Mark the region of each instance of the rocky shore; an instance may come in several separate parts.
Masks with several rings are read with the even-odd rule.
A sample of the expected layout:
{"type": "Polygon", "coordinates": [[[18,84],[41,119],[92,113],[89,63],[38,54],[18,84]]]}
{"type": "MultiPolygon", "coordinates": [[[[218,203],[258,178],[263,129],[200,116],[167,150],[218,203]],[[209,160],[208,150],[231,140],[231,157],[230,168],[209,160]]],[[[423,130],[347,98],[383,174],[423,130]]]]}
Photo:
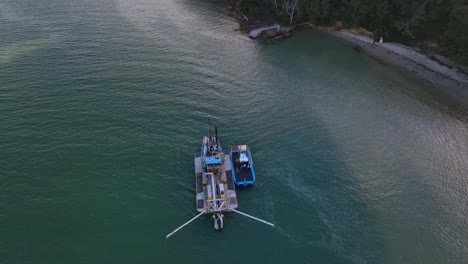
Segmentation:
{"type": "Polygon", "coordinates": [[[262,29],[260,28],[271,26],[268,22],[257,20],[253,18],[249,18],[233,6],[228,6],[226,9],[229,16],[236,18],[239,22],[239,28],[235,30],[248,34],[250,38],[260,40],[279,40],[287,38],[291,36],[293,31],[297,29],[303,29],[307,28],[312,29],[317,28],[311,23],[303,23],[290,26],[283,26],[266,30],[262,30],[260,34],[251,34],[252,31],[262,29]]]}

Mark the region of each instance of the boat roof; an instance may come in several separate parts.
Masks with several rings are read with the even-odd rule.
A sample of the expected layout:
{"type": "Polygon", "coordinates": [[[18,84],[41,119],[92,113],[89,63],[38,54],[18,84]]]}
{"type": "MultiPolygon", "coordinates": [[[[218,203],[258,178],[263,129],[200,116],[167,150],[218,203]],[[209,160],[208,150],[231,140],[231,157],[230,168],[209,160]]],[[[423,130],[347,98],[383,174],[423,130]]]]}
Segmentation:
{"type": "Polygon", "coordinates": [[[220,165],[222,162],[221,158],[216,158],[216,156],[204,156],[203,159],[204,157],[205,164],[209,166],[210,165],[220,165]]]}

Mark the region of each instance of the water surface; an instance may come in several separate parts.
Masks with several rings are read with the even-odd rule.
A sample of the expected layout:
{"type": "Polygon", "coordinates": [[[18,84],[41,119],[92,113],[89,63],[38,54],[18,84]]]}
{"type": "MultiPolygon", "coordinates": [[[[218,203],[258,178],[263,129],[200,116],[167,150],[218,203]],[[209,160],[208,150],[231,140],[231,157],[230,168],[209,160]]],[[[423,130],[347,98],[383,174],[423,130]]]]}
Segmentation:
{"type": "Polygon", "coordinates": [[[238,23],[225,15],[221,2],[180,0],[24,1],[2,0],[0,7],[0,263],[203,263],[215,261],[226,263],[468,263],[468,120],[465,112],[451,106],[392,69],[354,51],[346,45],[319,32],[298,32],[287,41],[265,44],[257,43],[234,31],[238,23]],[[273,229],[237,215],[228,214],[225,219],[225,230],[216,233],[209,218],[201,218],[167,241],[164,236],[195,214],[193,166],[193,153],[198,150],[202,136],[207,133],[206,118],[209,113],[219,128],[223,146],[248,144],[254,153],[257,178],[256,187],[238,191],[240,210],[276,223],[277,228],[273,229]]]}

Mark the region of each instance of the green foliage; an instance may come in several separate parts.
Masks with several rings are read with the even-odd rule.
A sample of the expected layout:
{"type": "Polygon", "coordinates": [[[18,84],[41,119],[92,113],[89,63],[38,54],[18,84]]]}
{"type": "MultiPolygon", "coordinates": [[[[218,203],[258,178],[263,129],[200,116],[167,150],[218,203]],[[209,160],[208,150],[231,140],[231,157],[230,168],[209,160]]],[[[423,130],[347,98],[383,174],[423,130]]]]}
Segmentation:
{"type": "Polygon", "coordinates": [[[451,14],[449,23],[446,31],[443,35],[441,42],[441,46],[445,52],[449,55],[456,61],[463,64],[468,65],[468,5],[464,5],[463,3],[455,5],[451,14]]]}
{"type": "Polygon", "coordinates": [[[271,13],[270,18],[284,24],[289,24],[289,15],[284,11],[290,1],[297,1],[293,22],[309,21],[318,25],[331,25],[340,20],[348,27],[358,26],[363,27],[373,32],[377,32],[388,40],[399,41],[406,43],[419,44],[427,40],[438,43],[441,49],[457,61],[468,65],[467,45],[468,41],[468,7],[465,0],[345,0],[277,0],[275,5],[275,0],[238,0],[242,5],[242,10],[252,13],[258,12],[271,13]]]}
{"type": "Polygon", "coordinates": [[[366,20],[366,19],[370,12],[370,4],[368,0],[349,0],[346,6],[347,8],[347,15],[346,19],[351,26],[359,26],[367,21],[366,20]]]}
{"type": "Polygon", "coordinates": [[[308,2],[308,5],[306,5],[306,13],[308,14],[309,20],[310,20],[314,23],[316,23],[320,22],[321,15],[320,8],[320,0],[312,0],[308,2]]]}

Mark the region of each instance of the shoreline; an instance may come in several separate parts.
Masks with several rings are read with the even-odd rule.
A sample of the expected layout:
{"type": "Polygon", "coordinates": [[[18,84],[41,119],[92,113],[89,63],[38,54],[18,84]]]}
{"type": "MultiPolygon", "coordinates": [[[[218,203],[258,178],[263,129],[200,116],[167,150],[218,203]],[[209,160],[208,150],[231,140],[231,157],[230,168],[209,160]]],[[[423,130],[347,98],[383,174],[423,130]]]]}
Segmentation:
{"type": "Polygon", "coordinates": [[[372,44],[372,39],[364,36],[357,35],[348,31],[343,30],[341,31],[324,31],[328,34],[348,44],[352,45],[357,52],[361,52],[378,61],[386,65],[392,66],[404,75],[416,81],[421,82],[435,95],[440,96],[450,102],[462,107],[464,111],[468,112],[468,74],[464,66],[456,64],[445,58],[439,55],[426,55],[414,48],[391,42],[379,44],[379,43],[372,44]]]}
{"type": "MultiPolygon", "coordinates": [[[[252,38],[257,41],[278,41],[290,37],[297,30],[314,30],[322,32],[334,37],[339,40],[351,45],[356,52],[361,52],[383,64],[391,66],[410,79],[421,83],[431,93],[444,99],[447,103],[461,107],[463,111],[468,112],[468,66],[458,65],[447,58],[437,54],[426,54],[418,49],[397,43],[385,42],[381,44],[376,42],[373,46],[373,41],[370,37],[357,34],[345,29],[340,30],[341,25],[333,27],[326,27],[316,26],[311,23],[306,22],[260,33],[258,38],[252,38]]],[[[239,28],[234,30],[249,36],[251,30],[262,26],[253,27],[257,22],[247,20],[244,14],[232,7],[227,7],[228,15],[236,19],[239,23],[239,28]]]]}

